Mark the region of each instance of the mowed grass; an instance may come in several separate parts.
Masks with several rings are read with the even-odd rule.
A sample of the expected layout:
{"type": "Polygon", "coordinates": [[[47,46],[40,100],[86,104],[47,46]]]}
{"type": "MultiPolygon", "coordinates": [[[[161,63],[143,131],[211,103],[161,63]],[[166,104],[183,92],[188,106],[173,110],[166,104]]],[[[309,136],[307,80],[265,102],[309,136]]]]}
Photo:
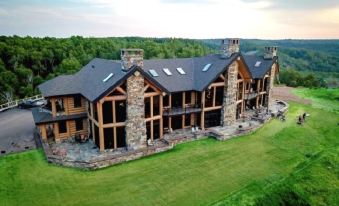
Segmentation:
{"type": "Polygon", "coordinates": [[[328,89],[324,88],[318,89],[300,88],[292,90],[294,93],[303,98],[311,99],[312,101],[312,106],[318,108],[324,109],[330,111],[337,112],[335,113],[339,114],[339,88],[328,89]]]}
{"type": "MultiPolygon", "coordinates": [[[[46,162],[42,151],[38,150],[17,154],[10,155],[0,158],[0,205],[207,205],[217,202],[240,192],[256,183],[256,188],[267,188],[287,178],[299,168],[301,164],[308,161],[311,156],[338,146],[339,123],[339,116],[332,112],[314,108],[309,106],[291,103],[286,122],[283,123],[277,120],[273,120],[252,134],[233,139],[223,142],[217,141],[211,138],[204,140],[178,145],[173,150],[134,161],[95,171],[84,171],[51,165],[46,162]],[[306,111],[311,114],[304,126],[296,126],[296,117],[306,111]]],[[[338,182],[338,175],[332,181],[338,182]]]]}

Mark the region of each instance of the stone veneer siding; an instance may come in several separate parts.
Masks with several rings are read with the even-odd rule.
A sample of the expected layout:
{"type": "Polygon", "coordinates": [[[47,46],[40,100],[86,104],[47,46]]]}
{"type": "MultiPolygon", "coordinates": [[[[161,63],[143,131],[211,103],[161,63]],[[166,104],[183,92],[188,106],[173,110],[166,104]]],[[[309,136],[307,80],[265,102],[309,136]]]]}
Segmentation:
{"type": "Polygon", "coordinates": [[[276,68],[275,70],[276,65],[274,63],[273,65],[270,72],[270,77],[268,77],[267,85],[266,86],[267,96],[265,104],[266,107],[267,105],[268,109],[271,109],[274,102],[273,99],[273,90],[274,84],[275,72],[276,68]]]}
{"type": "Polygon", "coordinates": [[[221,120],[221,125],[224,126],[228,126],[234,124],[236,120],[236,102],[237,84],[238,68],[238,64],[239,63],[235,62],[234,63],[230,65],[227,71],[227,74],[225,78],[225,86],[224,91],[223,106],[221,114],[222,115],[221,120]]]}
{"type": "Polygon", "coordinates": [[[126,134],[126,140],[128,149],[132,149],[134,150],[142,148],[147,147],[146,142],[146,126],[144,114],[144,90],[143,92],[144,84],[144,77],[137,71],[127,79],[127,118],[125,130],[126,134]]]}

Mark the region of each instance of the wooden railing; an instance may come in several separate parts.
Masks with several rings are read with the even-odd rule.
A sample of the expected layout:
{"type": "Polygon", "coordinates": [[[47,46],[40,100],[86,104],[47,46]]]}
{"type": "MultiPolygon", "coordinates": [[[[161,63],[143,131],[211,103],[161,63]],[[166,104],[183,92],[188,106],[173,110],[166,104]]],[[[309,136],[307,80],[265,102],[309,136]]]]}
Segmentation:
{"type": "Polygon", "coordinates": [[[18,104],[24,101],[29,100],[40,100],[44,99],[42,95],[40,94],[38,95],[37,95],[30,97],[25,98],[17,100],[16,100],[9,102],[0,105],[0,112],[1,112],[8,109],[13,108],[18,106],[18,104]]]}
{"type": "Polygon", "coordinates": [[[166,116],[172,116],[186,114],[194,113],[202,111],[201,110],[201,105],[199,104],[194,104],[190,105],[186,105],[183,109],[183,107],[179,107],[165,108],[163,110],[163,115],[166,116]]]}

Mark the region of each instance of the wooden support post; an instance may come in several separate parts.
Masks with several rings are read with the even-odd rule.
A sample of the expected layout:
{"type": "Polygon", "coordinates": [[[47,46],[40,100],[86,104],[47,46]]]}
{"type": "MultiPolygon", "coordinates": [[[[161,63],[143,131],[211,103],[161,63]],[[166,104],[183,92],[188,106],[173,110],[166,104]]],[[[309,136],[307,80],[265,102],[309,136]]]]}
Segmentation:
{"type": "Polygon", "coordinates": [[[69,113],[69,98],[67,97],[63,97],[65,98],[61,98],[63,99],[63,103],[65,114],[68,115],[69,113]]]}
{"type": "Polygon", "coordinates": [[[57,122],[55,123],[54,123],[53,127],[55,140],[56,142],[59,138],[59,126],[57,122]]]}
{"type": "Polygon", "coordinates": [[[45,141],[47,141],[47,138],[46,125],[39,125],[40,130],[42,139],[45,141]]]}
{"type": "MultiPolygon", "coordinates": [[[[112,104],[112,111],[113,119],[113,123],[116,123],[116,111],[115,102],[113,99],[112,104]]],[[[116,127],[114,127],[113,130],[113,135],[114,149],[118,148],[117,147],[117,138],[116,127]]]]}
{"type": "Polygon", "coordinates": [[[51,98],[50,100],[52,109],[52,116],[55,117],[56,115],[56,105],[55,98],[51,98]]]}
{"type": "MultiPolygon", "coordinates": [[[[185,106],[185,92],[182,92],[182,107],[184,110],[185,106]]],[[[182,117],[182,129],[185,128],[185,114],[183,114],[182,117]]]]}
{"type": "MultiPolygon", "coordinates": [[[[151,108],[150,112],[151,114],[150,115],[152,119],[153,117],[153,109],[154,109],[153,105],[154,107],[153,102],[153,96],[151,96],[150,99],[150,104],[151,108]]],[[[151,135],[151,140],[152,142],[154,138],[153,134],[154,136],[153,125],[153,120],[150,121],[150,127],[151,133],[150,137],[151,135]]]]}
{"type": "Polygon", "coordinates": [[[152,142],[154,139],[154,129],[153,120],[151,120],[150,123],[151,139],[152,142]]]}
{"type": "MultiPolygon", "coordinates": [[[[192,91],[191,94],[191,105],[194,105],[195,103],[195,98],[196,94],[195,91],[192,91]]],[[[194,119],[195,119],[195,115],[197,114],[193,113],[190,115],[190,122],[191,126],[195,124],[194,119]]]]}
{"type": "Polygon", "coordinates": [[[216,87],[213,87],[213,101],[212,106],[214,107],[215,106],[216,94],[216,87]]]}
{"type": "MultiPolygon", "coordinates": [[[[169,110],[171,107],[172,103],[171,99],[172,101],[172,98],[170,94],[169,96],[169,110]]],[[[169,117],[169,120],[168,125],[170,131],[172,127],[171,124],[171,117],[169,117]]]]}
{"type": "Polygon", "coordinates": [[[117,130],[116,132],[117,127],[113,127],[113,134],[114,138],[113,136],[114,145],[114,149],[118,148],[117,147],[117,130]]]}
{"type": "Polygon", "coordinates": [[[160,138],[163,138],[163,95],[160,95],[160,117],[161,115],[160,124],[160,138]]]}
{"type": "Polygon", "coordinates": [[[91,130],[92,138],[93,142],[96,143],[95,140],[95,134],[94,130],[95,132],[94,127],[94,122],[92,118],[91,123],[92,125],[91,126],[92,132],[91,130]]]}
{"type": "Polygon", "coordinates": [[[104,151],[105,150],[104,145],[104,138],[103,121],[102,104],[103,103],[97,102],[97,109],[98,115],[99,131],[99,145],[100,151],[104,151]]]}
{"type": "Polygon", "coordinates": [[[202,107],[201,116],[201,122],[200,124],[202,125],[200,125],[203,130],[205,129],[204,119],[205,113],[204,115],[205,101],[205,92],[204,90],[201,96],[201,103],[202,107]]]}

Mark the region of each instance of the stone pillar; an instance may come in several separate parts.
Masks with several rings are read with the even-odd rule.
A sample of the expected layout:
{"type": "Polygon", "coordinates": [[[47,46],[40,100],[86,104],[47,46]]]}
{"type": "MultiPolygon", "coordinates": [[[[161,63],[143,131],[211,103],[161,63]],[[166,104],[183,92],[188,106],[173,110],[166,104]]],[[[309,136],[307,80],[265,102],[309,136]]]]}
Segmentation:
{"type": "Polygon", "coordinates": [[[137,71],[127,79],[127,118],[125,130],[126,132],[126,140],[128,149],[139,149],[143,148],[147,146],[146,141],[147,140],[146,133],[146,126],[144,114],[144,94],[143,90],[144,86],[144,77],[137,71]]]}
{"type": "Polygon", "coordinates": [[[270,72],[270,76],[268,78],[267,85],[266,83],[267,98],[265,100],[265,106],[268,107],[268,111],[269,110],[271,109],[273,104],[274,104],[273,93],[274,82],[275,76],[275,67],[276,67],[274,63],[273,65],[270,72]]]}
{"type": "Polygon", "coordinates": [[[136,65],[140,67],[143,67],[143,50],[141,49],[121,49],[121,61],[122,67],[124,70],[128,70],[129,69],[134,65],[136,65]]]}
{"type": "Polygon", "coordinates": [[[233,38],[229,39],[223,39],[222,41],[220,50],[221,58],[228,58],[232,56],[232,54],[239,52],[240,46],[240,39],[236,38],[233,38]]]}
{"type": "Polygon", "coordinates": [[[239,63],[235,62],[234,63],[230,65],[227,71],[227,74],[225,78],[224,96],[223,101],[223,107],[221,113],[221,125],[224,126],[228,126],[234,124],[236,120],[236,102],[237,84],[238,68],[238,64],[239,63]]]}

